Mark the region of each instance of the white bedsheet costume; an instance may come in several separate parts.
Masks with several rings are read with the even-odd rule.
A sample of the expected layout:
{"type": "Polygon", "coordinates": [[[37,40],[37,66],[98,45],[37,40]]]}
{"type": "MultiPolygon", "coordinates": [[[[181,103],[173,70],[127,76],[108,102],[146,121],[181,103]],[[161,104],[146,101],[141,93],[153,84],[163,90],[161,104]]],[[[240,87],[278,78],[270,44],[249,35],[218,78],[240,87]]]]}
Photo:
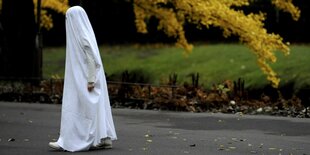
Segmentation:
{"type": "Polygon", "coordinates": [[[66,36],[67,40],[66,53],[66,61],[64,85],[61,120],[60,136],[57,142],[57,144],[65,150],[72,152],[88,150],[92,146],[99,144],[101,139],[108,137],[115,141],[117,138],[113,121],[105,76],[98,47],[95,36],[87,15],[83,8],[79,6],[75,6],[68,9],[66,15],[66,36]],[[95,86],[93,90],[89,92],[87,88],[88,82],[94,82],[95,86]]]}

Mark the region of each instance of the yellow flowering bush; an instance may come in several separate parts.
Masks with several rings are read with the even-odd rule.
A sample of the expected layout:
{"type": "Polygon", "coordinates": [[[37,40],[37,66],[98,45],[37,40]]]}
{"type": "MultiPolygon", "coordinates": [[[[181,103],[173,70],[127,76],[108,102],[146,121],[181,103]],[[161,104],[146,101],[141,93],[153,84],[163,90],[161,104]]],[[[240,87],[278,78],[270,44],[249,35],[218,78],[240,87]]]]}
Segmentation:
{"type": "MultiPolygon", "coordinates": [[[[188,43],[185,34],[183,27],[185,22],[189,22],[197,25],[197,27],[204,27],[208,28],[211,26],[217,27],[223,30],[223,36],[228,37],[231,35],[235,35],[239,36],[241,42],[247,45],[257,57],[258,64],[263,72],[267,75],[267,79],[271,82],[274,87],[278,87],[280,80],[277,75],[269,65],[269,62],[276,63],[276,57],[274,53],[276,51],[282,51],[285,55],[289,55],[289,50],[288,43],[284,43],[282,37],[277,34],[272,33],[268,33],[264,26],[265,15],[261,12],[257,14],[251,13],[246,15],[242,10],[235,9],[242,6],[248,6],[251,2],[248,0],[172,0],[150,0],[146,1],[142,0],[134,0],[134,5],[135,21],[138,32],[147,33],[147,26],[146,21],[152,17],[159,19],[158,29],[164,31],[168,36],[176,38],[176,44],[185,49],[187,53],[191,52],[193,45],[188,43]]],[[[299,9],[292,4],[292,0],[271,0],[274,6],[291,14],[294,20],[298,20],[300,13],[299,9]]]]}

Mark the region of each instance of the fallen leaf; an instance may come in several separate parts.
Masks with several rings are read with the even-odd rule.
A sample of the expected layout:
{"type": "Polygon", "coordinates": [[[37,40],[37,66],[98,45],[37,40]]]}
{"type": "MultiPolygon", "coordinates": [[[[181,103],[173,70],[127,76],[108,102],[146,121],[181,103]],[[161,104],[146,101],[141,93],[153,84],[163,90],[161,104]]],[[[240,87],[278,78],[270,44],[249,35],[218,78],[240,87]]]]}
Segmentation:
{"type": "Polygon", "coordinates": [[[232,138],[233,141],[238,141],[237,138],[232,138]]]}
{"type": "Polygon", "coordinates": [[[8,142],[12,142],[16,140],[14,138],[10,138],[9,140],[8,138],[8,142]]]}
{"type": "Polygon", "coordinates": [[[191,144],[190,147],[195,147],[197,145],[195,144],[191,144]]]}
{"type": "Polygon", "coordinates": [[[236,114],[240,116],[241,116],[245,115],[241,112],[237,112],[236,114]]]}
{"type": "Polygon", "coordinates": [[[251,154],[257,154],[257,151],[252,150],[251,152],[250,150],[251,154]]]}
{"type": "Polygon", "coordinates": [[[218,148],[218,150],[226,150],[223,148],[218,148]]]}
{"type": "Polygon", "coordinates": [[[263,110],[263,108],[258,108],[256,111],[256,112],[261,113],[263,110]]]}

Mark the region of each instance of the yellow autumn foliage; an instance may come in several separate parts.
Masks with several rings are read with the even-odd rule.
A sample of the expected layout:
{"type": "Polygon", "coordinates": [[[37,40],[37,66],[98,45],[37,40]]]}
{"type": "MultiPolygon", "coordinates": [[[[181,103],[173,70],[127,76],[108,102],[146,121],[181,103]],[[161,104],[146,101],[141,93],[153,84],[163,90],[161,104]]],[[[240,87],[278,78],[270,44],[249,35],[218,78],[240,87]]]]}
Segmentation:
{"type": "MultiPolygon", "coordinates": [[[[285,55],[289,55],[289,50],[288,43],[284,43],[282,37],[277,34],[271,33],[267,33],[267,31],[264,27],[265,14],[263,13],[253,14],[255,13],[246,14],[241,10],[235,9],[242,6],[246,6],[250,4],[250,0],[147,0],[149,1],[141,0],[134,0],[134,5],[135,21],[138,32],[147,33],[147,26],[146,21],[153,17],[157,18],[159,20],[158,29],[164,31],[168,36],[176,38],[176,44],[185,49],[187,53],[191,52],[193,45],[188,43],[184,31],[184,23],[189,22],[197,25],[197,27],[204,27],[209,28],[210,26],[217,27],[223,30],[223,35],[226,37],[233,35],[239,36],[240,41],[249,47],[257,57],[258,64],[262,71],[267,75],[267,79],[271,82],[274,87],[278,87],[280,80],[277,75],[269,65],[270,62],[274,63],[277,60],[274,51],[282,51],[285,55]]],[[[298,20],[301,11],[293,5],[292,0],[272,0],[272,4],[276,7],[291,14],[294,20],[298,20]]]]}
{"type": "Polygon", "coordinates": [[[2,7],[2,0],[0,0],[0,13],[1,15],[2,7]]]}
{"type": "Polygon", "coordinates": [[[297,21],[299,19],[300,15],[300,11],[297,7],[293,5],[292,0],[272,0],[272,4],[273,4],[278,8],[281,10],[282,10],[291,14],[292,18],[297,21]]]}
{"type": "MultiPolygon", "coordinates": [[[[48,30],[52,28],[53,26],[53,22],[52,15],[48,13],[48,11],[46,10],[50,9],[55,11],[59,13],[65,14],[67,10],[69,7],[68,0],[41,0],[41,6],[42,10],[41,11],[41,15],[40,19],[41,21],[40,26],[45,28],[48,30]]],[[[36,18],[37,16],[37,0],[33,0],[34,6],[34,11],[36,18]]]]}
{"type": "MultiPolygon", "coordinates": [[[[262,71],[266,74],[267,78],[271,82],[274,87],[278,87],[280,80],[278,76],[270,66],[269,63],[273,63],[277,61],[274,51],[282,51],[285,55],[289,55],[289,50],[288,43],[284,43],[282,38],[280,35],[272,33],[268,33],[264,26],[265,15],[263,13],[253,14],[255,13],[246,14],[241,10],[236,9],[236,8],[249,5],[251,0],[134,0],[134,4],[135,22],[138,32],[147,33],[147,25],[146,21],[152,17],[159,19],[158,29],[163,31],[170,37],[176,38],[176,45],[182,47],[189,53],[192,51],[193,45],[188,42],[185,35],[184,26],[184,22],[189,22],[197,25],[198,28],[203,27],[209,28],[210,26],[217,27],[223,30],[223,35],[226,37],[233,35],[239,36],[240,41],[249,47],[257,57],[258,64],[262,71]]],[[[53,20],[51,14],[48,13],[48,9],[64,14],[69,7],[68,0],[42,0],[41,22],[41,26],[49,30],[53,27],[53,20]]],[[[298,20],[300,16],[300,11],[292,2],[292,0],[271,0],[272,4],[279,9],[284,11],[290,13],[294,20],[298,20]]],[[[37,16],[37,0],[33,0],[35,16],[37,16]]],[[[2,6],[2,0],[0,0],[0,13],[2,6]]]]}

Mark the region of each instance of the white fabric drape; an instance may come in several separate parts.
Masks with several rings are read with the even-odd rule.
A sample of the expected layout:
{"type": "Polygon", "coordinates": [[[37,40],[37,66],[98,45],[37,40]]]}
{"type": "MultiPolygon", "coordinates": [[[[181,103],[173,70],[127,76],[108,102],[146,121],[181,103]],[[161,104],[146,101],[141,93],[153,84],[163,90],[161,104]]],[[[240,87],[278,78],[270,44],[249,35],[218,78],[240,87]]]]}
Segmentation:
{"type": "Polygon", "coordinates": [[[97,43],[93,30],[86,13],[82,7],[79,6],[75,6],[68,9],[66,15],[66,36],[67,40],[66,53],[66,61],[64,85],[62,106],[61,121],[60,136],[57,142],[57,144],[66,150],[71,152],[87,150],[92,146],[94,146],[98,144],[102,138],[109,137],[113,140],[117,139],[112,116],[108,93],[105,75],[97,43]],[[93,59],[95,66],[95,88],[90,92],[88,91],[87,86],[89,70],[88,72],[89,67],[87,63],[87,55],[93,59]]]}

